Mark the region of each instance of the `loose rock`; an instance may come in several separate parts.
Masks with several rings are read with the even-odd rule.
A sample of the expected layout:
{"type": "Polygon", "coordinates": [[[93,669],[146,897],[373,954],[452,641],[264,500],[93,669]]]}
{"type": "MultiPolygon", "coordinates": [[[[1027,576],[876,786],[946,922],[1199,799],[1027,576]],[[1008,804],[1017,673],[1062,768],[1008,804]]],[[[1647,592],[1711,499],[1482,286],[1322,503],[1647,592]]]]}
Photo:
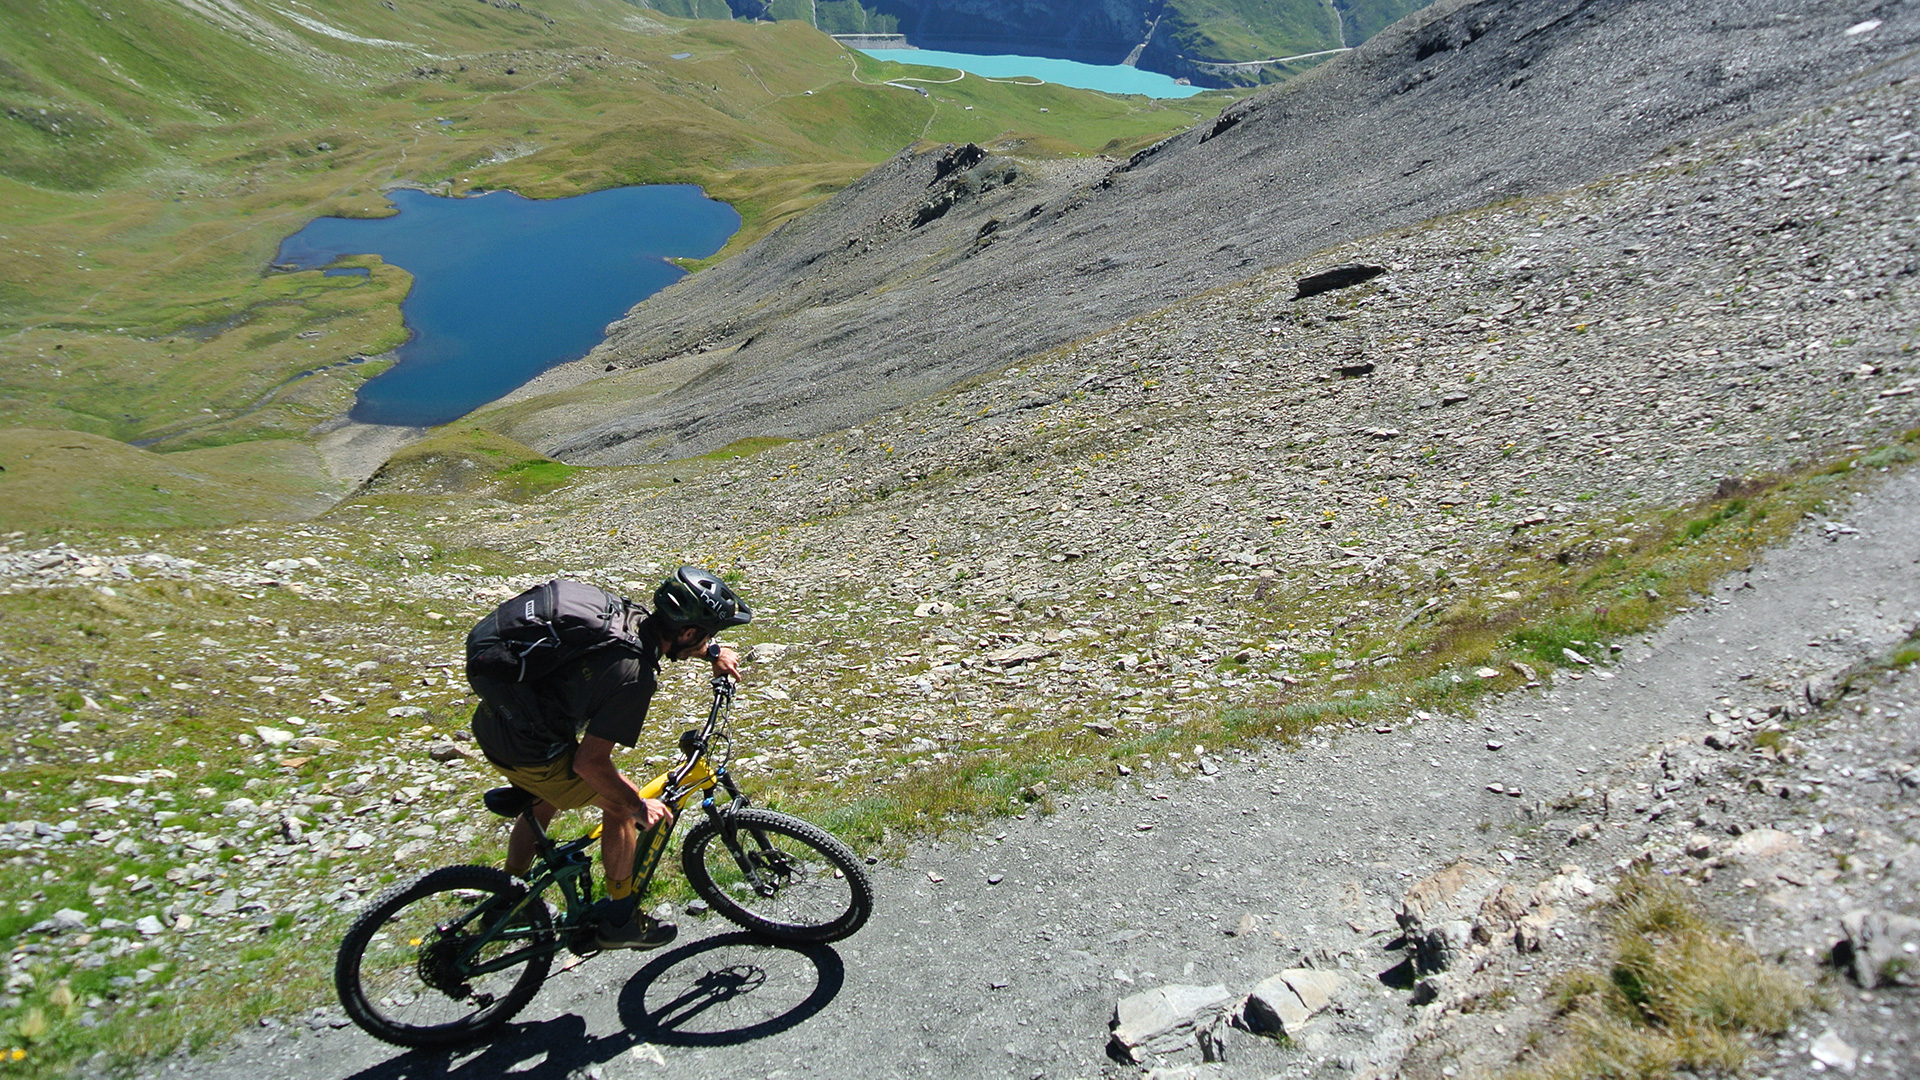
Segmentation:
{"type": "Polygon", "coordinates": [[[1197,1030],[1218,1021],[1233,1003],[1233,998],[1224,985],[1201,986],[1173,984],[1147,990],[1119,1000],[1110,1027],[1109,1053],[1121,1062],[1145,1064],[1154,1056],[1173,1054],[1191,1047],[1197,1049],[1197,1030]]]}
{"type": "Polygon", "coordinates": [[[1843,941],[1835,948],[1835,959],[1850,970],[1856,982],[1865,990],[1886,985],[1920,986],[1920,919],[1884,911],[1856,910],[1842,918],[1843,941]]]}

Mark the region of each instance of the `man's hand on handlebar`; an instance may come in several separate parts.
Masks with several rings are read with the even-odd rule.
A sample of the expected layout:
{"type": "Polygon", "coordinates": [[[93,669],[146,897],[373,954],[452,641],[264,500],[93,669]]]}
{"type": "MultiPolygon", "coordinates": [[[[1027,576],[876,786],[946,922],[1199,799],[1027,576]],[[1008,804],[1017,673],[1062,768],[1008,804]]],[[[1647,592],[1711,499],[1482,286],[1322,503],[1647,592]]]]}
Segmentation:
{"type": "Polygon", "coordinates": [[[724,645],[719,647],[717,654],[712,659],[713,674],[717,677],[725,676],[738,681],[741,676],[738,653],[730,647],[724,645]]]}

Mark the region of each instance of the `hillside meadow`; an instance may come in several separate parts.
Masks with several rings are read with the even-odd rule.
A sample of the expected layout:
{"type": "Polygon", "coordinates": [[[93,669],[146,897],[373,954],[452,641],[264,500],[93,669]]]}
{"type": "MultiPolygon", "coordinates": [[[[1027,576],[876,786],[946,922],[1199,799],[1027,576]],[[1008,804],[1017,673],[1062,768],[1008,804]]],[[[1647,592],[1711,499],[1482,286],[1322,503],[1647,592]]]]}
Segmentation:
{"type": "MultiPolygon", "coordinates": [[[[359,384],[384,369],[407,334],[398,312],[412,277],[374,257],[351,260],[366,276],[274,271],[278,243],[318,215],[378,216],[393,212],[382,191],[403,184],[454,196],[504,187],[544,199],[635,183],[693,183],[738,209],[744,225],[716,261],[774,229],[903,147],[929,140],[1016,146],[1029,155],[1123,154],[1218,111],[1225,94],[1168,102],[970,79],[920,92],[884,83],[904,70],[849,52],[806,25],[677,20],[633,7],[566,0],[534,10],[432,0],[397,13],[377,5],[320,4],[297,18],[263,4],[230,4],[211,15],[175,5],[23,5],[0,16],[0,198],[9,208],[0,232],[0,424],[17,430],[10,443],[34,443],[30,432],[78,431],[166,453],[270,440],[310,443],[313,427],[345,413],[359,384]]],[[[259,511],[244,469],[222,475],[233,488],[228,521],[259,511]]],[[[53,512],[22,491],[8,495],[27,524],[53,512]]],[[[75,517],[104,523],[138,517],[131,504],[75,517]]],[[[312,489],[338,497],[341,488],[322,475],[312,489]]]]}

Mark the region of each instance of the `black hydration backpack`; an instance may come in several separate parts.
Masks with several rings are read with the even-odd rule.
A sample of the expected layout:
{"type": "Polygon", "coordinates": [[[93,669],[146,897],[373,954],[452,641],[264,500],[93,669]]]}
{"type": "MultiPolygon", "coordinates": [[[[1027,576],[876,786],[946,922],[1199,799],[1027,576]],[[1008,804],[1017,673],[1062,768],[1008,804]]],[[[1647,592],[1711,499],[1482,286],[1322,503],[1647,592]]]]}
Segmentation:
{"type": "Polygon", "coordinates": [[[524,682],[539,679],[585,653],[607,646],[624,647],[640,655],[645,649],[629,628],[632,615],[639,610],[631,601],[585,582],[557,579],[535,587],[501,604],[469,632],[466,644],[467,670],[507,682],[524,682]]]}

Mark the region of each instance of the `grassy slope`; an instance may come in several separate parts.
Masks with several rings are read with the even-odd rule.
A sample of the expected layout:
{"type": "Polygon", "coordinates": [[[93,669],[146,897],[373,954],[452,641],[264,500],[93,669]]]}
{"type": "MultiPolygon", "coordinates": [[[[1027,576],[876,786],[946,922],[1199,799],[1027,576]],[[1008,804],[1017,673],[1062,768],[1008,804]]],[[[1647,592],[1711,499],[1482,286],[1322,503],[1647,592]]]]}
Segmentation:
{"type": "MultiPolygon", "coordinates": [[[[1432,0],[1336,0],[1331,4],[1323,2],[1277,4],[1252,0],[1171,0],[1155,36],[1155,46],[1191,60],[1225,62],[1286,57],[1358,45],[1407,14],[1425,6],[1432,0]]],[[[1292,64],[1214,73],[1236,84],[1271,83],[1291,78],[1320,61],[1310,60],[1292,64]]]]}
{"type": "Polygon", "coordinates": [[[325,509],[334,500],[333,483],[312,448],[289,440],[268,440],[161,455],[96,435],[25,428],[0,428],[0,501],[8,507],[5,522],[12,529],[49,530],[79,519],[106,527],[201,526],[225,523],[238,514],[263,520],[306,517],[325,509]]]}
{"type": "Polygon", "coordinates": [[[1174,0],[1168,6],[1156,36],[1167,34],[1181,54],[1198,59],[1226,61],[1264,59],[1339,46],[1331,13],[1323,3],[1254,3],[1247,0],[1174,0]]]}
{"type": "MultiPolygon", "coordinates": [[[[533,13],[453,0],[422,0],[399,12],[337,1],[304,8],[317,31],[266,5],[230,7],[223,25],[174,4],[68,5],[47,0],[0,14],[0,200],[10,207],[0,238],[0,424],[160,442],[163,451],[305,434],[315,423],[340,414],[379,364],[341,364],[356,354],[378,354],[405,340],[397,306],[412,282],[405,272],[370,260],[371,278],[267,273],[280,240],[317,215],[390,213],[380,189],[398,180],[458,191],[507,185],[536,196],[561,196],[630,182],[695,182],[739,208],[745,223],[729,253],[835,190],[916,138],[987,139],[1026,129],[1038,115],[1024,87],[968,87],[969,113],[881,83],[830,40],[799,23],[674,22],[632,5],[556,0],[533,13]]],[[[1213,105],[1153,109],[1093,94],[1049,92],[1043,145],[1071,153],[1136,142],[1189,124],[1213,105]]]]}
{"type": "Polygon", "coordinates": [[[1408,14],[1426,6],[1432,0],[1335,0],[1345,19],[1349,44],[1355,44],[1370,38],[1408,14]]]}
{"type": "Polygon", "coordinates": [[[1345,21],[1346,45],[1357,45],[1408,13],[1426,6],[1431,0],[1319,0],[1290,0],[1281,4],[1270,0],[1169,0],[1155,40],[1170,32],[1179,52],[1189,58],[1229,62],[1271,58],[1342,46],[1331,8],[1338,7],[1345,21]]]}
{"type": "Polygon", "coordinates": [[[1217,112],[1226,99],[1216,94],[1190,99],[1157,99],[1096,95],[1096,102],[1086,102],[1082,91],[1052,84],[1025,86],[963,74],[954,69],[878,61],[861,56],[861,77],[925,85],[932,110],[921,133],[924,142],[970,141],[1020,145],[1027,153],[1074,155],[1092,150],[1120,157],[1157,140],[1160,132],[1186,127],[1217,112]],[[982,138],[980,125],[983,118],[1004,126],[982,138]],[[1096,144],[1089,134],[1097,129],[1109,137],[1096,144]]]}

